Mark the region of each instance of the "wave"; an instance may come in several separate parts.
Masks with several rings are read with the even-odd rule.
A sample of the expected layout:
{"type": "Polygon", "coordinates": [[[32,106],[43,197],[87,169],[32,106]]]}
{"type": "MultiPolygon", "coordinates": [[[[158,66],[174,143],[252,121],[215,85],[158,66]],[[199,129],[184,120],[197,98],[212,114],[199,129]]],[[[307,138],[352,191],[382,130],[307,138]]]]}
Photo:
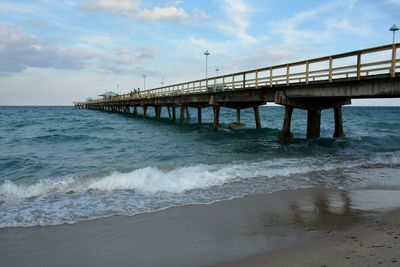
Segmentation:
{"type": "Polygon", "coordinates": [[[227,183],[260,177],[267,178],[291,176],[297,174],[303,174],[318,171],[325,171],[361,167],[366,168],[379,166],[389,166],[395,164],[400,164],[400,157],[394,153],[386,153],[367,159],[358,159],[351,156],[348,163],[343,165],[343,158],[319,159],[304,158],[300,159],[284,159],[250,163],[246,162],[224,165],[209,165],[203,164],[166,169],[154,167],[147,167],[134,170],[130,172],[114,172],[107,175],[101,175],[94,177],[70,176],[52,179],[43,179],[33,183],[5,181],[0,184],[0,200],[16,200],[55,194],[95,192],[122,190],[133,190],[145,194],[153,194],[161,192],[181,194],[191,190],[208,188],[215,186],[221,186],[227,183]]]}

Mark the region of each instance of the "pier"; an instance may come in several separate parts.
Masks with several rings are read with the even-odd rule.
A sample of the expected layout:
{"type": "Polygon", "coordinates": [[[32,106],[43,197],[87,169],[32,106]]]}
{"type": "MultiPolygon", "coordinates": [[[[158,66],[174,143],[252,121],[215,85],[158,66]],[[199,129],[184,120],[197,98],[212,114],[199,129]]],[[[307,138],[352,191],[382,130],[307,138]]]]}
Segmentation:
{"type": "Polygon", "coordinates": [[[220,108],[236,109],[237,123],[240,123],[240,113],[242,109],[253,108],[256,128],[261,128],[261,120],[258,107],[269,102],[285,106],[285,114],[280,138],[290,138],[292,114],[295,108],[307,110],[307,138],[320,138],[321,111],[325,109],[334,109],[334,137],[344,137],[342,110],[342,106],[350,104],[352,99],[378,98],[395,98],[400,97],[400,60],[399,51],[400,43],[387,45],[284,64],[217,76],[204,79],[175,84],[152,89],[115,96],[105,97],[101,99],[78,102],[74,102],[75,108],[79,108],[136,115],[139,108],[143,110],[143,114],[146,118],[148,108],[154,108],[156,120],[160,120],[162,108],[167,109],[169,117],[174,121],[178,119],[181,125],[190,118],[189,107],[197,109],[198,124],[202,124],[202,109],[212,107],[214,116],[214,130],[218,131],[220,108]],[[176,117],[179,110],[179,118],[176,117]]]}

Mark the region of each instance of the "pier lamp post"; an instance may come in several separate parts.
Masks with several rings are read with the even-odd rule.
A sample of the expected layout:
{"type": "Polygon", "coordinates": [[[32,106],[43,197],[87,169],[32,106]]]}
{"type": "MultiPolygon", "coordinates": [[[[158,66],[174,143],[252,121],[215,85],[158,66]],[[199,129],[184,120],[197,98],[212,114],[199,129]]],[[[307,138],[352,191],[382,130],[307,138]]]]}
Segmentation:
{"type": "Polygon", "coordinates": [[[161,84],[162,88],[164,84],[164,78],[162,78],[161,84]]]}
{"type": "Polygon", "coordinates": [[[393,32],[393,45],[395,42],[395,32],[399,30],[399,28],[395,23],[389,30],[393,32]]]}
{"type": "Polygon", "coordinates": [[[208,57],[210,54],[210,53],[207,49],[204,53],[204,54],[206,57],[206,80],[208,77],[208,57]]]}
{"type": "Polygon", "coordinates": [[[216,76],[218,76],[220,69],[218,67],[214,70],[216,71],[216,76]]]}
{"type": "Polygon", "coordinates": [[[146,90],[146,75],[143,75],[144,87],[143,86],[144,89],[142,90],[146,90]]]}

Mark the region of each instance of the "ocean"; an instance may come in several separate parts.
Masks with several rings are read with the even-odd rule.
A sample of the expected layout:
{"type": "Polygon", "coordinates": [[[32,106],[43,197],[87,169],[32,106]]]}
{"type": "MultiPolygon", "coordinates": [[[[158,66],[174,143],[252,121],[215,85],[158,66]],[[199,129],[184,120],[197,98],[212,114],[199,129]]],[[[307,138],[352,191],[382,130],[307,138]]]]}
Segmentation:
{"type": "MultiPolygon", "coordinates": [[[[139,117],[95,111],[76,109],[69,107],[0,107],[0,228],[54,225],[117,215],[131,215],[165,209],[174,206],[205,203],[257,194],[271,193],[279,190],[315,187],[333,187],[347,190],[370,189],[400,189],[400,107],[343,107],[345,139],[332,139],[334,129],[333,112],[328,110],[322,112],[321,139],[306,140],[306,111],[294,110],[292,122],[293,139],[282,141],[276,138],[282,127],[284,108],[276,106],[260,106],[262,129],[255,129],[253,109],[242,110],[242,122],[246,124],[246,129],[230,130],[227,125],[236,119],[236,111],[222,108],[220,115],[220,131],[213,132],[212,109],[203,109],[203,125],[197,125],[197,110],[191,110],[191,121],[182,127],[169,119],[164,108],[161,121],[152,118],[144,119],[139,108],[139,117]]],[[[148,115],[154,118],[154,111],[150,109],[148,115]]]]}

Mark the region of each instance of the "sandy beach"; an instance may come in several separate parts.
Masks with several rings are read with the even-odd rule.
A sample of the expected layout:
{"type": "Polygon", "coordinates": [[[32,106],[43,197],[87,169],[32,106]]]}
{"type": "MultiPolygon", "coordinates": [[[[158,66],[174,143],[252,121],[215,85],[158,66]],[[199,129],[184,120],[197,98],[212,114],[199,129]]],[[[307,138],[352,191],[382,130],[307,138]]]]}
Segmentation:
{"type": "Polygon", "coordinates": [[[239,199],[222,201],[207,205],[193,205],[171,208],[158,212],[141,214],[131,217],[117,216],[82,222],[74,224],[42,227],[8,228],[0,229],[0,266],[7,266],[377,266],[398,266],[400,261],[400,210],[395,209],[400,197],[399,191],[391,190],[369,190],[350,192],[334,189],[318,188],[276,192],[272,194],[251,196],[239,199]]]}

